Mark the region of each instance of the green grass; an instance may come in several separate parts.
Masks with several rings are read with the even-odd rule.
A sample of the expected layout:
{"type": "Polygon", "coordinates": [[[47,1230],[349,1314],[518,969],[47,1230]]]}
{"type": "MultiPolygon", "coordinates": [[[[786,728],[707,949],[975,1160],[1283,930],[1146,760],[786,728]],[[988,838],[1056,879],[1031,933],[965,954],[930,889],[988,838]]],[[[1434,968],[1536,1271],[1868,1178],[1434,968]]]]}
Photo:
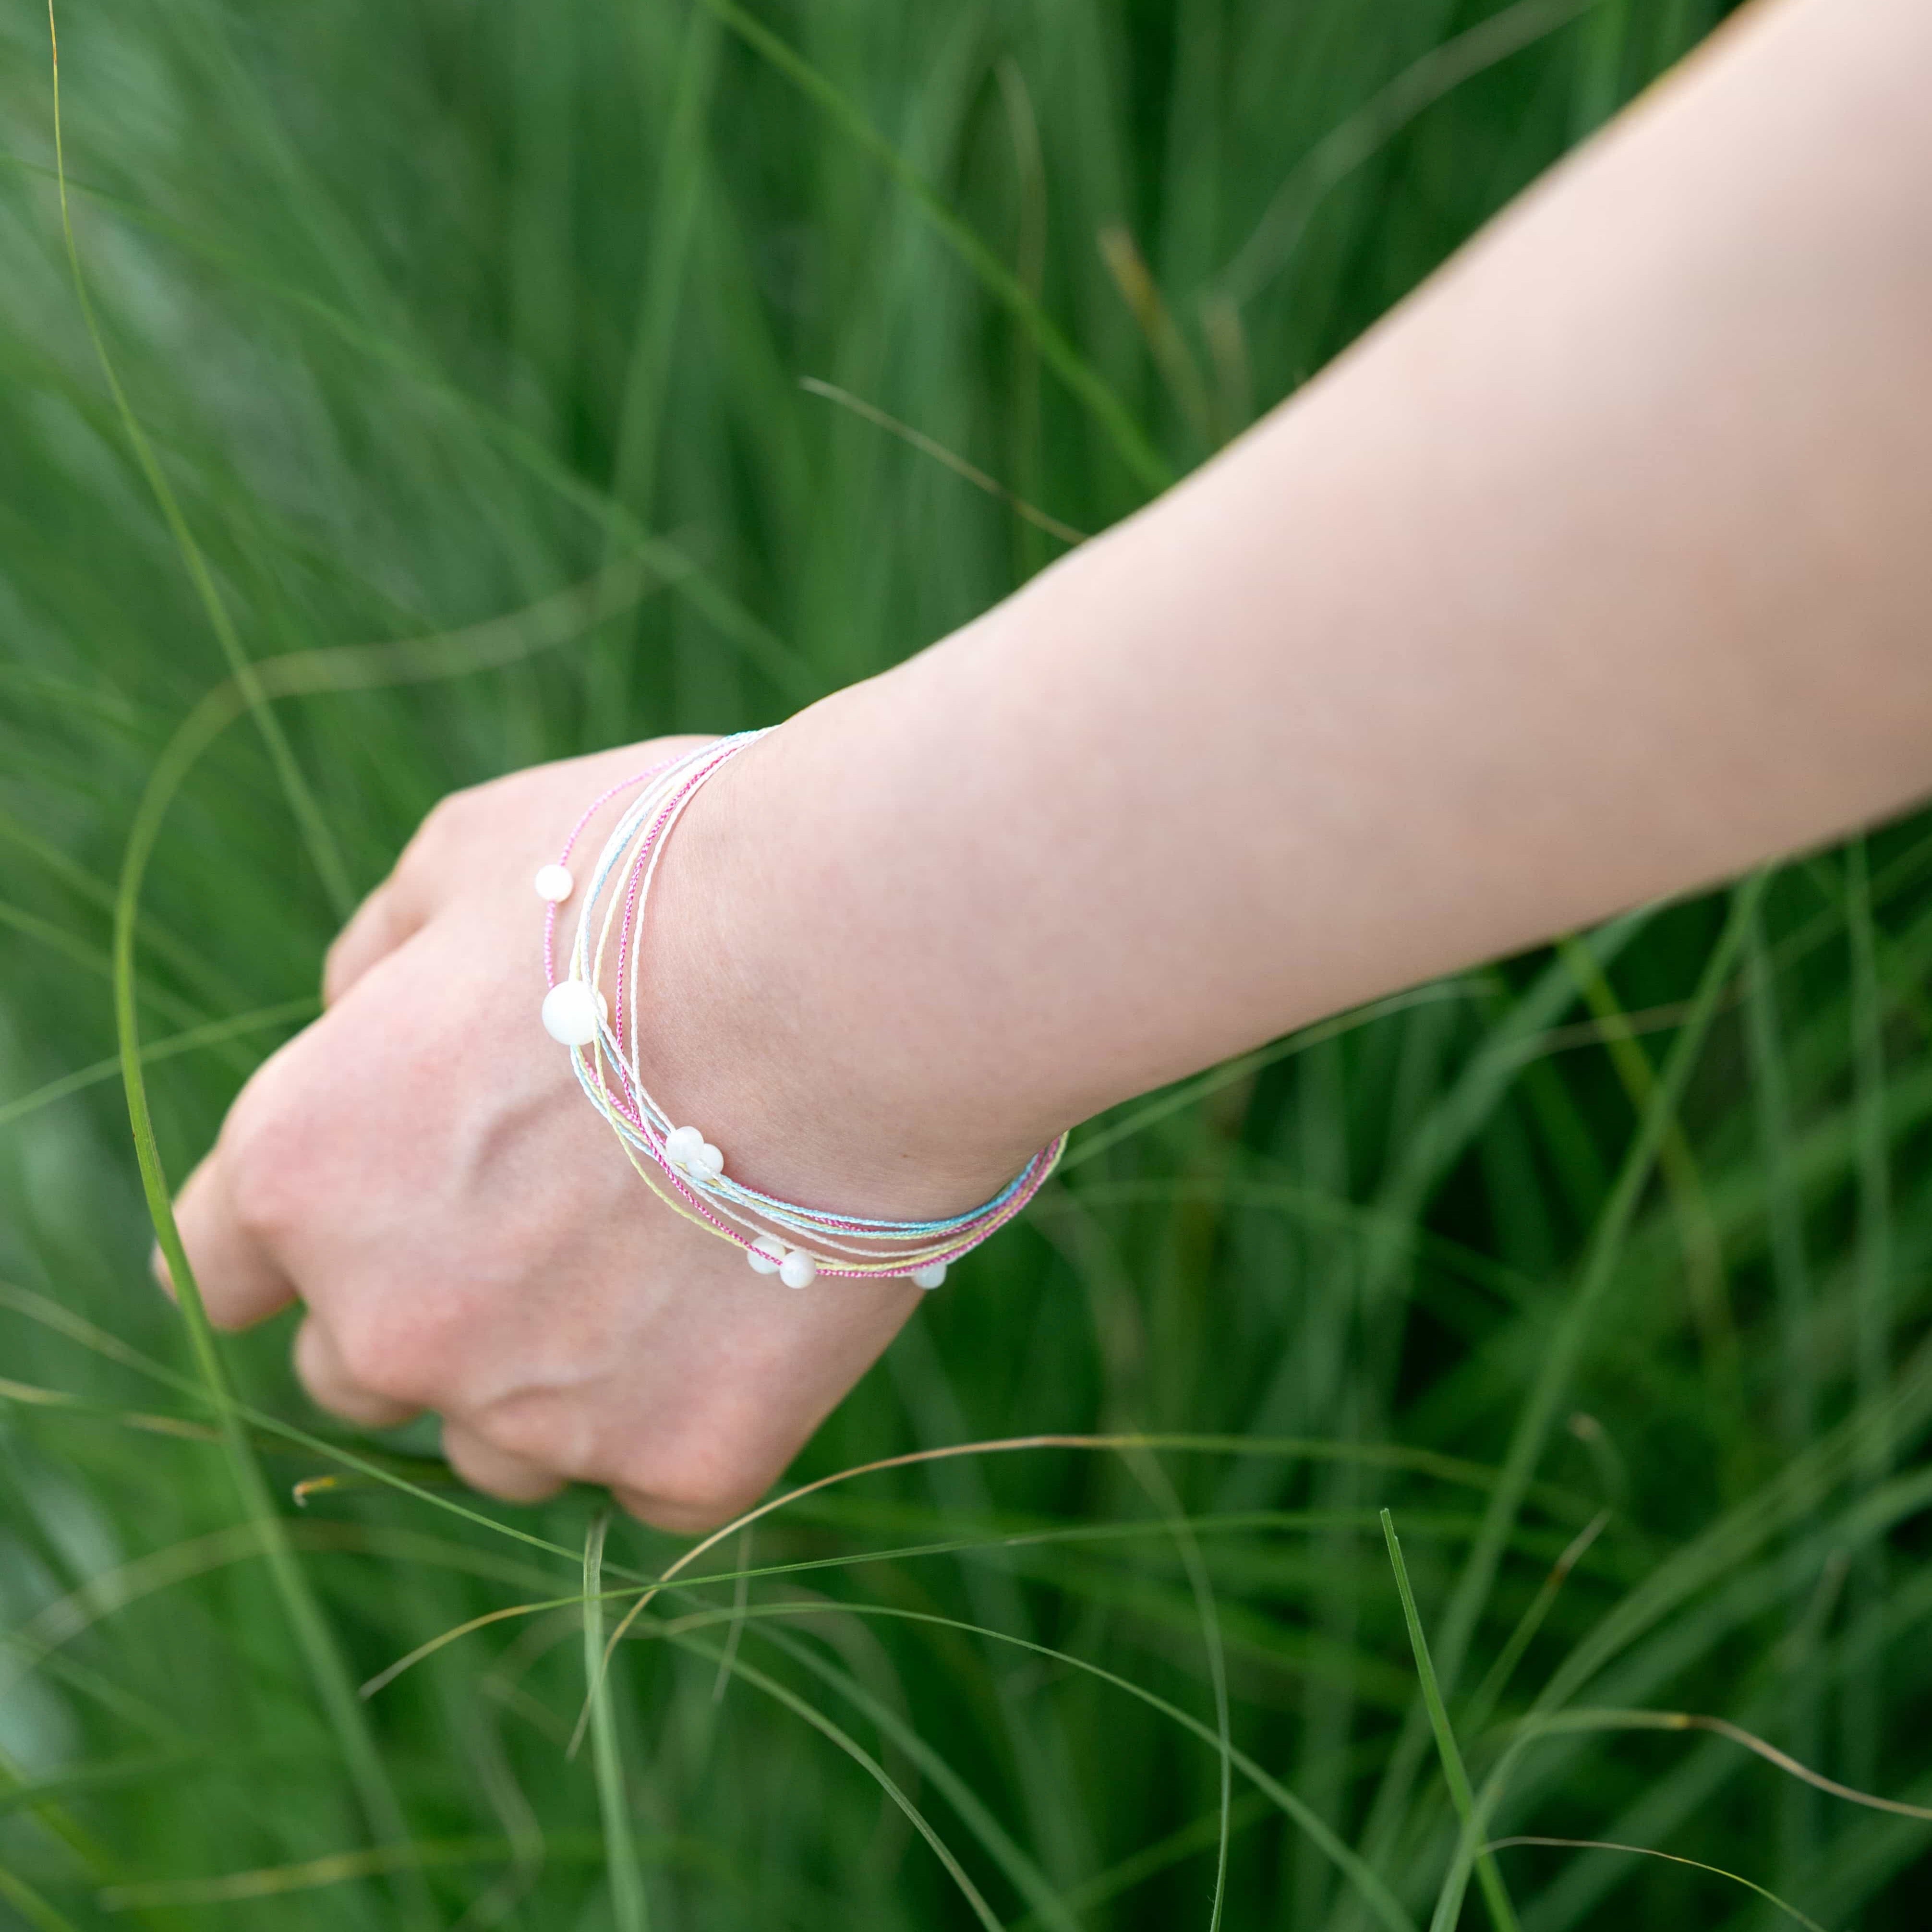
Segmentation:
{"type": "Polygon", "coordinates": [[[440,793],[523,763],[656,732],[763,723],[946,632],[1184,470],[1336,353],[1508,199],[1713,24],[1706,0],[1183,0],[374,6],[111,5],[60,14],[68,200],[98,355],[62,234],[46,17],[25,0],[0,16],[0,1926],[323,1927],[1271,1928],[1917,1927],[1932,1800],[1928,1334],[1932,1217],[1932,831],[1922,821],[1316,1028],[1086,1128],[1036,1211],[960,1270],[800,1459],[806,1493],[698,1550],[614,1517],[589,1492],[516,1511],[451,1487],[426,1433],[356,1438],[307,1408],[286,1372],[287,1323],[232,1341],[181,1320],[146,1279],[152,1227],[122,1081],[144,1099],[154,1204],[183,1177],[251,1065],[309,1012],[322,946],[440,793]]]}

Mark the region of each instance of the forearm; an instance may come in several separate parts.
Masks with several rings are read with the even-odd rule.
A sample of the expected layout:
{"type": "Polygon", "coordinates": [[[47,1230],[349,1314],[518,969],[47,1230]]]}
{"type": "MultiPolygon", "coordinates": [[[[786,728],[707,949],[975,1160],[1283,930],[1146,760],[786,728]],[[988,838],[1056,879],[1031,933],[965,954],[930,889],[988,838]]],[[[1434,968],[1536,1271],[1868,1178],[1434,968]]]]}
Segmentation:
{"type": "Polygon", "coordinates": [[[1824,837],[1903,806],[1932,784],[1932,664],[1921,614],[1932,605],[1932,404],[1919,372],[1932,328],[1932,243],[1923,214],[1932,16],[1903,0],[1809,0],[1750,25],[1511,213],[1348,356],[1204,471],[932,652],[802,714],[732,767],[690,824],[671,888],[686,930],[664,962],[690,1027],[661,1045],[697,1105],[735,1055],[760,1068],[765,1102],[801,1137],[776,1160],[898,1198],[905,1184],[955,1195],[1054,1127],[1319,1015],[1824,837]]]}

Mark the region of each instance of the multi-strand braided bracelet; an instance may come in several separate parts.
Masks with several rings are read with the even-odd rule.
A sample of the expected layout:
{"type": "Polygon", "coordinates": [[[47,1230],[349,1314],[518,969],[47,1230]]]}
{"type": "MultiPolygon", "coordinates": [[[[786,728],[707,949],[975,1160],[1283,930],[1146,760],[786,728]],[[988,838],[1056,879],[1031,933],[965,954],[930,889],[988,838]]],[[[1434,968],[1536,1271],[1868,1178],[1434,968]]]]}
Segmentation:
{"type": "Polygon", "coordinates": [[[722,1152],[696,1126],[675,1125],[647,1090],[638,1066],[643,926],[658,862],[670,835],[704,784],[764,734],[754,731],[726,737],[628,779],[592,801],[566,840],[558,861],[537,873],[536,892],[548,902],[543,951],[548,989],[541,1012],[545,1030],[569,1049],[579,1082],[618,1136],[634,1166],[667,1204],[743,1250],[753,1270],[802,1288],[817,1276],[908,1277],[923,1289],[938,1287],[950,1264],[1023,1210],[1060,1158],[1065,1135],[1041,1150],[999,1194],[970,1212],[932,1221],[880,1220],[808,1208],[760,1192],[727,1174],[722,1152]],[[588,877],[566,977],[558,978],[555,926],[560,906],[577,891],[568,862],[575,843],[599,808],[632,788],[641,788],[612,831],[588,877]],[[600,990],[610,965],[614,1004],[600,990]]]}

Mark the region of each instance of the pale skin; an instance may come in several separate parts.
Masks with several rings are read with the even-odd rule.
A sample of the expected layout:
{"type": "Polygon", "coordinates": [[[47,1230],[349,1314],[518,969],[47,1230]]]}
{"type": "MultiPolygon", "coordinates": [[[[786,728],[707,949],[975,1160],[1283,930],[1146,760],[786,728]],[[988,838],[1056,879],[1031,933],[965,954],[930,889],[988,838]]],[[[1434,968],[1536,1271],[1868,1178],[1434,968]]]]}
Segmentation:
{"type": "MultiPolygon", "coordinates": [[[[1058,1128],[1315,1018],[1883,818],[1932,791],[1932,10],[1918,0],[1788,0],[1760,5],[1514,207],[1346,356],[1201,472],[950,639],[788,721],[709,787],[669,848],[646,948],[646,1071],[672,1113],[700,1124],[746,1179],[799,1199],[888,1215],[953,1212],[986,1196],[1058,1128]]],[[[590,800],[677,740],[521,772],[445,801],[330,951],[324,1016],[256,1072],[178,1204],[182,1235],[213,1318],[241,1328],[301,1300],[297,1370],[322,1407],[370,1426],[436,1411],[454,1467],[479,1489],[525,1501],[582,1479],[667,1528],[703,1527],[756,1499],[918,1304],[910,1286],[826,1280],[794,1292],[665,1210],[640,1184],[538,1022],[540,910],[530,881],[590,800]]]]}

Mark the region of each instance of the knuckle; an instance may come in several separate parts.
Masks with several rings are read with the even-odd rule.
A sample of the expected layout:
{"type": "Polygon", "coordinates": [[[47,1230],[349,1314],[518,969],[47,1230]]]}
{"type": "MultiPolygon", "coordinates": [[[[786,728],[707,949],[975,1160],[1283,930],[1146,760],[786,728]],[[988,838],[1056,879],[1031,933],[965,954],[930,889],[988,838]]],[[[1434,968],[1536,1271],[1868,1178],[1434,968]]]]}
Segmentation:
{"type": "Polygon", "coordinates": [[[424,815],[412,844],[421,841],[432,844],[447,838],[458,828],[472,808],[475,795],[473,788],[464,788],[447,793],[440,797],[424,815]]]}
{"type": "Polygon", "coordinates": [[[404,849],[396,868],[398,875],[410,879],[438,865],[452,844],[461,838],[477,816],[482,787],[473,787],[447,794],[429,808],[404,849]]]}
{"type": "Polygon", "coordinates": [[[647,1457],[630,1458],[613,1484],[627,1509],[658,1526],[685,1531],[710,1528],[733,1518],[754,1504],[767,1486],[762,1472],[754,1472],[700,1442],[674,1446],[647,1457]]]}
{"type": "Polygon", "coordinates": [[[223,1135],[222,1155],[235,1220],[244,1232],[272,1249],[302,1220],[304,1187],[300,1118],[251,1088],[238,1102],[223,1135]]]}
{"type": "Polygon", "coordinates": [[[350,939],[350,929],[346,927],[329,944],[324,954],[322,975],[322,996],[325,1006],[334,1005],[345,990],[347,965],[351,956],[346,942],[350,939]]]}
{"type": "Polygon", "coordinates": [[[418,1322],[401,1322],[373,1310],[353,1310],[332,1325],[332,1339],[344,1372],[357,1387],[392,1401],[432,1406],[439,1393],[435,1366],[442,1353],[418,1322]]]}
{"type": "Polygon", "coordinates": [[[552,1403],[512,1402],[496,1404],[474,1420],[476,1432],[498,1451],[520,1460],[576,1474],[585,1461],[580,1444],[572,1439],[575,1433],[552,1403]]]}
{"type": "Polygon", "coordinates": [[[408,893],[434,875],[452,838],[451,819],[454,795],[439,801],[424,817],[399,854],[390,877],[393,883],[408,893]]]}

